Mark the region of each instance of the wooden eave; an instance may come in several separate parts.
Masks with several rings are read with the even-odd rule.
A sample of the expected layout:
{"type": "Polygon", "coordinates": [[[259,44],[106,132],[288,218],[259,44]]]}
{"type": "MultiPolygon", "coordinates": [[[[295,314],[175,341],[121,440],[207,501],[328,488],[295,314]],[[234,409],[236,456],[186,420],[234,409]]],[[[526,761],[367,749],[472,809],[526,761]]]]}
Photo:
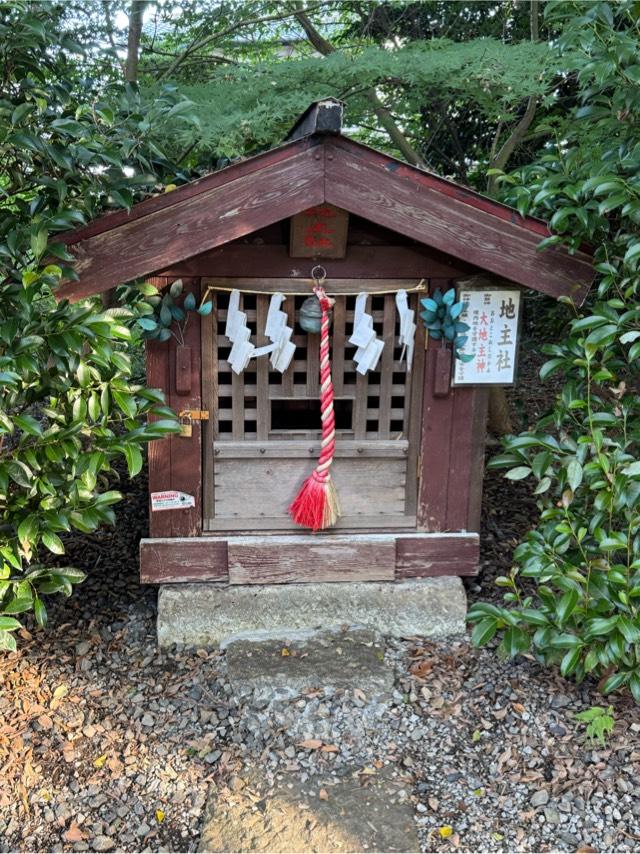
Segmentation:
{"type": "Polygon", "coordinates": [[[79,280],[64,282],[57,292],[58,299],[78,300],[162,270],[194,256],[223,245],[318,204],[328,202],[488,272],[555,297],[570,296],[579,304],[585,298],[593,277],[591,254],[581,250],[572,255],[560,246],[538,251],[538,243],[550,233],[544,222],[532,217],[521,217],[517,211],[448,180],[438,177],[340,135],[314,136],[300,138],[238,163],[167,193],[145,200],[128,211],[115,211],[56,239],[65,242],[74,256],[79,280]]]}

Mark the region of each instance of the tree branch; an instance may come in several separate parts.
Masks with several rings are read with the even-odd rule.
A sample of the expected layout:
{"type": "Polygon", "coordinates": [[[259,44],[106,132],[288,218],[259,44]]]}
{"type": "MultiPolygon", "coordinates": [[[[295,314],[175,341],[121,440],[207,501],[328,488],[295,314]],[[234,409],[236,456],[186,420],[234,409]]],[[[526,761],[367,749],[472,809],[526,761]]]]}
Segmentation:
{"type": "MultiPolygon", "coordinates": [[[[526,135],[533,121],[537,106],[537,96],[532,95],[529,99],[523,115],[507,139],[495,155],[491,156],[490,167],[497,169],[504,170],[512,154],[520,144],[526,135]]],[[[531,42],[537,41],[539,34],[538,22],[539,0],[530,0],[530,24],[531,42]]],[[[496,175],[491,175],[488,180],[487,187],[488,192],[494,192],[496,185],[496,175]]],[[[493,146],[493,151],[497,146],[497,134],[493,146]]]]}
{"type": "MultiPolygon", "coordinates": [[[[408,162],[414,165],[425,167],[424,161],[415,149],[411,145],[398,126],[389,110],[380,99],[373,87],[369,87],[363,92],[371,104],[374,112],[380,123],[392,141],[408,162]]],[[[335,53],[336,49],[315,27],[307,15],[308,10],[297,3],[295,15],[307,35],[310,42],[317,51],[325,56],[335,53]]]]}
{"type": "MultiPolygon", "coordinates": [[[[210,43],[242,28],[250,25],[267,22],[283,20],[295,16],[296,12],[283,12],[285,13],[272,14],[259,17],[249,18],[226,27],[199,40],[195,38],[184,50],[167,68],[158,78],[158,82],[171,75],[191,53],[202,48],[210,43]]],[[[324,4],[318,3],[311,8],[316,9],[324,4]]]]}

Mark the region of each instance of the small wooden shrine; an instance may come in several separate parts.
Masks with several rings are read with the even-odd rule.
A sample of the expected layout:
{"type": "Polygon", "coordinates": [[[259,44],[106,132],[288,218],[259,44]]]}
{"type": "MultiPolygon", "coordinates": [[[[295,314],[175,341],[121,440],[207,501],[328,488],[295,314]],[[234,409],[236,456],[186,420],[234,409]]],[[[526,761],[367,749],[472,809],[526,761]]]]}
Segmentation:
{"type": "Polygon", "coordinates": [[[178,279],[196,307],[211,302],[211,312],[190,316],[181,342],[152,340],[147,349],[148,384],[161,389],[186,426],[183,434],[150,445],[150,537],[140,543],[141,580],[146,583],[217,582],[233,585],[315,581],[391,581],[408,577],[474,574],[478,565],[480,512],[488,387],[480,373],[498,353],[499,339],[489,343],[485,361],[482,318],[513,317],[520,287],[583,301],[593,275],[589,253],[536,248],[549,231],[544,223],[341,135],[341,104],[331,99],[313,104],[300,119],[285,144],[125,210],[111,213],[65,236],[80,279],[63,285],[59,295],[76,301],[141,277],[166,290],[178,279]],[[333,527],[314,534],[295,525],[287,508],[316,463],[320,448],[319,334],[301,327],[303,307],[319,275],[334,302],[329,333],[335,421],[335,457],[332,470],[343,513],[333,527]],[[476,358],[471,373],[458,376],[447,340],[428,334],[419,315],[424,297],[453,288],[464,297],[470,338],[464,349],[476,358]],[[363,364],[354,333],[363,316],[376,356],[363,364]],[[490,305],[495,290],[508,289],[497,314],[490,305]]]}

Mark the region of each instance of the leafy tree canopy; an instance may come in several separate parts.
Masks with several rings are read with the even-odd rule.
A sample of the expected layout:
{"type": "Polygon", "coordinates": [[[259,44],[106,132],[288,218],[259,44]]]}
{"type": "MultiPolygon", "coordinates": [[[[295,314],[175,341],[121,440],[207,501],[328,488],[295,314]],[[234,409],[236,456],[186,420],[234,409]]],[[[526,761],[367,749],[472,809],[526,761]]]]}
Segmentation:
{"type": "MultiPolygon", "coordinates": [[[[427,145],[420,138],[424,112],[431,104],[439,116],[472,105],[486,124],[494,126],[508,119],[524,100],[532,95],[544,98],[549,91],[554,72],[546,45],[524,42],[510,47],[494,39],[482,39],[461,43],[438,39],[412,42],[393,51],[374,45],[336,51],[325,57],[313,57],[226,67],[205,84],[181,84],[180,91],[194,102],[201,127],[196,142],[201,151],[214,150],[229,157],[269,146],[282,139],[295,118],[313,101],[331,95],[347,102],[346,123],[359,136],[376,145],[393,149],[393,143],[381,128],[376,128],[376,116],[366,92],[373,87],[386,86],[394,113],[401,121],[404,134],[415,141],[418,151],[427,145]]],[[[459,154],[468,163],[487,156],[480,139],[459,154]]],[[[186,145],[194,139],[193,129],[179,129],[180,144],[186,145]]]]}

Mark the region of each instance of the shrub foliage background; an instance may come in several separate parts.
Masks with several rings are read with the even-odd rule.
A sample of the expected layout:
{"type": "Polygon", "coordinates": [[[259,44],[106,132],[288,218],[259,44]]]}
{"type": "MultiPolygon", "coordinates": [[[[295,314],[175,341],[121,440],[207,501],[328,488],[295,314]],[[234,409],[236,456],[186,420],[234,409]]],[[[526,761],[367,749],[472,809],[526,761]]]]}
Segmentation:
{"type": "Polygon", "coordinates": [[[501,176],[506,198],[522,210],[544,216],[557,233],[548,243],[566,242],[575,247],[585,240],[595,248],[597,294],[579,311],[574,308],[565,343],[545,348],[550,358],[541,371],[543,377],[562,372],[565,383],[552,411],[533,431],[506,440],[504,452],[490,464],[509,467],[508,479],[533,479],[541,511],[540,523],[516,549],[514,570],[497,582],[506,588],[504,608],[482,603],[471,608],[475,642],[482,644],[501,632],[500,652],[511,655],[530,650],[545,661],[558,664],[563,675],[582,680],[588,673],[600,679],[605,693],[626,685],[640,703],[640,410],[639,377],[640,337],[640,141],[637,134],[640,118],[640,32],[636,3],[568,3],[564,1],[546,4],[545,16],[563,29],[557,51],[566,75],[577,79],[581,104],[553,128],[556,142],[543,148],[538,161],[510,176],[501,176]]]}
{"type": "Polygon", "coordinates": [[[138,188],[151,188],[169,165],[152,138],[162,132],[162,124],[186,113],[184,102],[170,92],[160,93],[152,102],[144,103],[133,87],[114,86],[107,99],[80,100],[68,55],[82,55],[82,48],[63,35],[56,35],[49,6],[14,2],[0,5],[1,78],[0,87],[0,323],[0,648],[15,649],[16,616],[32,609],[41,626],[46,622],[45,594],[68,593],[84,574],[75,568],[47,569],[37,561],[42,548],[58,554],[65,552],[60,533],[74,529],[88,533],[104,522],[113,523],[112,505],[121,497],[107,485],[113,459],[125,456],[131,476],[142,468],[142,444],[176,430],[174,417],[159,393],[133,382],[128,346],[132,340],[133,314],[124,310],[103,313],[100,304],[57,304],[52,294],[70,259],[55,234],[83,222],[106,205],[130,205],[138,188]]]}

